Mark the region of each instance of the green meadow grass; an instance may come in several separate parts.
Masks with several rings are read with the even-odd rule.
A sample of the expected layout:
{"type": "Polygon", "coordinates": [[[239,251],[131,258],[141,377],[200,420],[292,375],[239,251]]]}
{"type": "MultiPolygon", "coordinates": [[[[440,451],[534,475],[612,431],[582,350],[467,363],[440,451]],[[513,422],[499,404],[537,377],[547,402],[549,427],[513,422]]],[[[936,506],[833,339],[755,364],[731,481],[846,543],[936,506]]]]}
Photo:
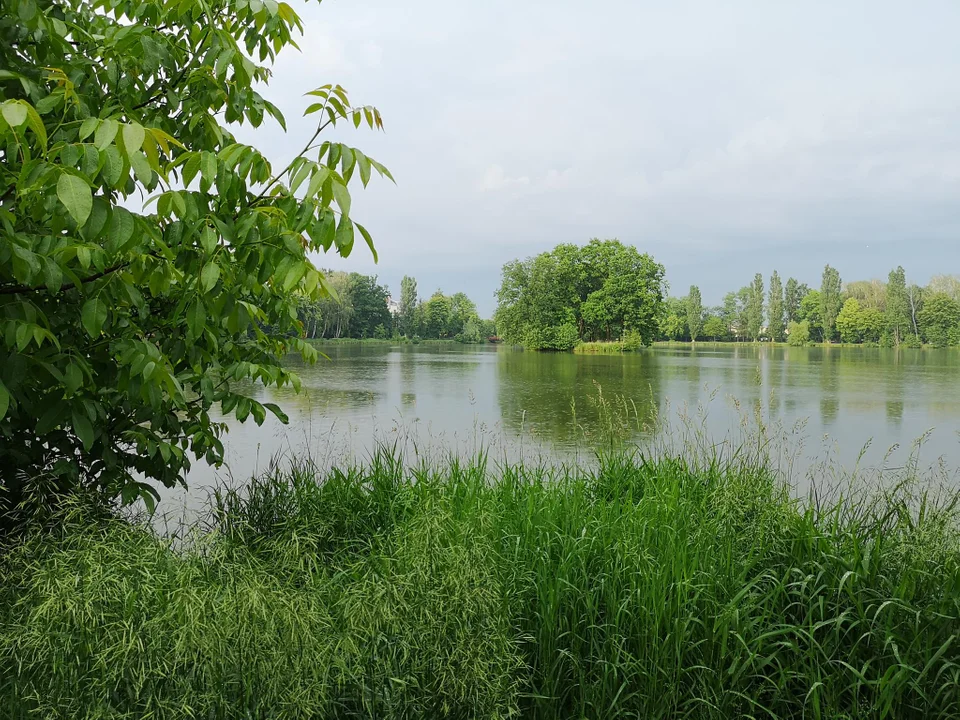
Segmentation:
{"type": "Polygon", "coordinates": [[[932,497],[908,483],[878,494],[798,501],[762,462],[704,457],[695,466],[680,457],[603,456],[596,472],[451,461],[443,466],[410,468],[387,450],[364,466],[322,473],[305,462],[254,480],[243,493],[224,489],[213,498],[204,521],[175,538],[158,537],[149,523],[92,516],[81,502],[66,508],[56,522],[4,551],[0,572],[0,703],[4,718],[920,718],[960,717],[960,569],[955,496],[932,497]]]}

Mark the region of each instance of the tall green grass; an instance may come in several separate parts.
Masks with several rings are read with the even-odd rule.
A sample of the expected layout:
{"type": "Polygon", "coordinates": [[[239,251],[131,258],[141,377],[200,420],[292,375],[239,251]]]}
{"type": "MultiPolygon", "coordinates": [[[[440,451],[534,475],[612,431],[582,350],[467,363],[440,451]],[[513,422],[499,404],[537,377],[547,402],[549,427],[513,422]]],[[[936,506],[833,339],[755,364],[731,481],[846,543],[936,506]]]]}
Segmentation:
{"type": "Polygon", "coordinates": [[[176,538],[159,538],[146,523],[88,517],[82,505],[69,508],[58,522],[4,552],[0,582],[0,698],[3,717],[138,718],[567,718],[954,718],[960,716],[960,561],[954,495],[934,497],[907,484],[880,494],[798,501],[762,462],[701,456],[695,466],[681,458],[605,455],[594,472],[520,466],[488,467],[485,459],[412,469],[387,450],[365,466],[321,473],[306,462],[255,480],[244,491],[222,490],[213,498],[205,521],[176,538]]]}

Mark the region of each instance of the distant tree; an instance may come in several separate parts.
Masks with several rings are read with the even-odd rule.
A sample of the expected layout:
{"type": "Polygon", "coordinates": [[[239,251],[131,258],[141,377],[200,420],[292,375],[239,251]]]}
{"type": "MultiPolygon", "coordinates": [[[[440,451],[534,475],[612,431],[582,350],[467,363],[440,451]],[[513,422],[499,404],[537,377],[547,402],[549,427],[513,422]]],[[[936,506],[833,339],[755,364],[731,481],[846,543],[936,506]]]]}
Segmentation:
{"type": "Polygon", "coordinates": [[[297,299],[297,310],[298,318],[303,328],[303,337],[307,339],[315,339],[322,334],[321,316],[321,302],[304,295],[299,295],[297,299]]]}
{"type": "Polygon", "coordinates": [[[484,340],[481,333],[481,324],[478,318],[471,316],[464,325],[460,333],[460,341],[467,343],[478,343],[484,340]]]}
{"type": "Polygon", "coordinates": [[[700,290],[697,286],[691,285],[686,305],[687,315],[687,322],[691,341],[695,343],[697,338],[703,330],[704,322],[704,312],[700,290]]]}
{"type": "Polygon", "coordinates": [[[844,298],[856,298],[860,304],[861,308],[873,308],[882,312],[886,309],[887,293],[887,283],[877,279],[847,282],[844,286],[844,298]]]}
{"type": "Polygon", "coordinates": [[[843,342],[851,343],[878,342],[885,328],[885,316],[878,308],[871,306],[863,306],[857,298],[847,298],[837,318],[836,323],[837,329],[843,342]]]}
{"type": "Polygon", "coordinates": [[[843,342],[852,343],[860,342],[859,329],[859,321],[858,316],[860,312],[860,302],[855,298],[849,298],[845,302],[837,317],[836,323],[837,329],[843,342]]]}
{"type": "Polygon", "coordinates": [[[784,294],[784,312],[786,323],[797,321],[799,317],[799,305],[801,298],[797,280],[791,277],[787,281],[784,294]]]}
{"type": "Polygon", "coordinates": [[[946,295],[955,301],[960,302],[960,276],[956,275],[939,274],[932,277],[928,286],[928,292],[932,294],[937,293],[946,295]]]}
{"type": "Polygon", "coordinates": [[[780,277],[777,271],[774,271],[771,277],[767,312],[768,316],[768,329],[769,337],[774,341],[782,341],[784,336],[785,324],[784,299],[783,289],[780,277]]]}
{"type": "Polygon", "coordinates": [[[451,337],[462,334],[467,323],[473,320],[479,320],[475,304],[469,298],[466,294],[459,292],[450,297],[451,309],[447,324],[447,332],[451,337]]]}
{"type": "Polygon", "coordinates": [[[663,318],[660,325],[661,333],[668,339],[674,341],[680,340],[684,337],[687,330],[687,325],[685,316],[672,311],[663,318]]]}
{"type": "Polygon", "coordinates": [[[788,326],[787,332],[788,342],[789,345],[798,347],[808,345],[810,338],[810,321],[804,320],[799,322],[795,321],[791,321],[788,326]]]}
{"type": "Polygon", "coordinates": [[[750,307],[751,290],[750,286],[746,286],[735,292],[729,292],[724,297],[721,316],[727,324],[729,331],[733,332],[738,340],[748,336],[748,311],[750,307]]]}
{"type": "Polygon", "coordinates": [[[886,307],[885,312],[886,326],[892,340],[896,346],[900,345],[911,331],[912,325],[908,292],[906,285],[905,272],[902,266],[899,266],[889,274],[886,295],[886,307]]]}
{"type": "Polygon", "coordinates": [[[438,289],[424,305],[424,337],[435,339],[450,337],[449,327],[452,305],[451,299],[438,289]]]}
{"type": "Polygon", "coordinates": [[[392,320],[387,304],[387,299],[390,295],[388,288],[377,283],[377,277],[350,273],[350,297],[352,305],[352,312],[348,335],[357,338],[366,338],[373,337],[377,327],[382,325],[385,329],[390,327],[392,320]]]}
{"type": "Polygon", "coordinates": [[[321,319],[323,326],[322,336],[328,338],[349,337],[350,323],[354,313],[352,294],[352,283],[350,275],[341,271],[327,273],[327,285],[333,292],[319,300],[321,319]]]}
{"type": "Polygon", "coordinates": [[[817,290],[811,290],[804,295],[800,303],[800,307],[798,313],[800,319],[808,322],[808,332],[816,332],[823,340],[823,329],[821,315],[821,293],[817,290]]]}
{"type": "Polygon", "coordinates": [[[937,347],[946,347],[960,342],[960,303],[945,293],[931,293],[925,300],[922,308],[917,315],[920,328],[927,342],[937,347]]]}
{"type": "Polygon", "coordinates": [[[550,251],[525,260],[507,263],[503,268],[501,286],[497,293],[498,305],[495,319],[500,334],[506,342],[539,349],[568,349],[581,340],[607,340],[621,337],[632,330],[638,332],[645,343],[651,342],[657,334],[664,290],[664,269],[649,256],[617,241],[592,239],[585,247],[562,243],[550,251]]]}
{"type": "Polygon", "coordinates": [[[754,278],[753,282],[750,286],[749,294],[749,298],[746,311],[747,329],[748,336],[752,338],[755,342],[759,340],[763,328],[764,312],[764,282],[761,274],[757,273],[754,278]]]}
{"type": "Polygon", "coordinates": [[[729,327],[722,318],[717,315],[710,315],[704,323],[703,329],[704,335],[711,338],[716,341],[726,337],[729,333],[729,327]]]}
{"type": "Polygon", "coordinates": [[[915,343],[919,344],[920,338],[920,331],[918,321],[918,313],[922,310],[925,294],[922,288],[912,283],[907,289],[907,295],[910,308],[911,322],[913,329],[915,343]]]}
{"type": "Polygon", "coordinates": [[[836,319],[842,306],[842,282],[838,271],[827,264],[823,271],[820,295],[820,312],[824,341],[829,342],[833,339],[836,329],[836,319]]]}
{"type": "Polygon", "coordinates": [[[399,305],[399,325],[401,333],[409,337],[415,334],[414,321],[415,312],[418,303],[417,288],[417,282],[415,278],[408,276],[404,276],[401,282],[401,293],[399,305]]]}

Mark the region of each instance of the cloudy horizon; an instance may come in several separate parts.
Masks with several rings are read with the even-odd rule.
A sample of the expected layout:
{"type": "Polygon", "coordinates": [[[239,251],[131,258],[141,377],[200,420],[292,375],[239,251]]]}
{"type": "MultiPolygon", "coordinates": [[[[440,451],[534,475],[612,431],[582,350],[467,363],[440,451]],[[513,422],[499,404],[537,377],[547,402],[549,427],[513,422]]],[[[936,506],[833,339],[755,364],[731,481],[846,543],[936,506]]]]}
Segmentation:
{"type": "Polygon", "coordinates": [[[321,266],[375,274],[398,296],[401,276],[413,275],[424,298],[437,289],[467,292],[484,316],[492,315],[502,264],[564,243],[616,237],[663,262],[674,296],[697,283],[707,304],[773,270],[816,286],[825,262],[837,267],[845,281],[881,277],[903,264],[911,281],[925,284],[934,273],[959,272],[960,141],[953,130],[960,118],[960,53],[949,34],[960,22],[960,6],[946,2],[871,2],[780,4],[741,1],[656,3],[607,0],[590,4],[556,1],[466,3],[413,0],[400,5],[379,0],[326,0],[321,4],[293,4],[305,23],[302,51],[281,53],[266,95],[287,115],[288,133],[273,125],[238,131],[238,138],[257,144],[276,165],[288,159],[311,133],[312,118],[303,118],[304,92],[327,82],[343,84],[355,104],[375,104],[383,114],[386,133],[339,128],[330,136],[358,147],[391,168],[398,185],[377,179],[354,193],[354,216],[373,233],[381,261],[376,265],[362,244],[348,260],[331,255],[315,258],[321,266]]]}

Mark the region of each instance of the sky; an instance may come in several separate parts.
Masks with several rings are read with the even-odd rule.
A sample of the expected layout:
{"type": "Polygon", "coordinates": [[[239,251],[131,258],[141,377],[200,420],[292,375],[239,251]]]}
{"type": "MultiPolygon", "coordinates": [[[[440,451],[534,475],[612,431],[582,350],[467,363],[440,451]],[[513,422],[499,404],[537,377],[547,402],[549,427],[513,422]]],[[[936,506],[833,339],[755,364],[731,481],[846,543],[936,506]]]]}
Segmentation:
{"type": "Polygon", "coordinates": [[[323,4],[291,2],[306,26],[298,45],[281,53],[265,96],[279,106],[289,120],[286,134],[275,123],[236,132],[282,167],[312,134],[316,116],[301,118],[307,91],[329,82],[344,85],[353,104],[373,104],[383,113],[385,133],[340,126],[328,137],[358,147],[390,168],[398,184],[376,179],[354,192],[352,216],[371,231],[380,257],[377,265],[361,242],[350,257],[317,256],[320,266],[376,274],[398,297],[401,276],[414,275],[421,296],[462,291],[474,299],[482,316],[492,316],[503,263],[543,252],[562,242],[584,243],[592,237],[617,238],[664,263],[671,294],[684,296],[692,283],[699,286],[707,304],[773,270],[818,287],[825,262],[837,267],[845,281],[883,277],[901,263],[910,281],[925,284],[933,274],[960,272],[960,144],[960,4],[956,0],[807,2],[594,0],[589,3],[564,0],[324,0],[323,4]]]}

